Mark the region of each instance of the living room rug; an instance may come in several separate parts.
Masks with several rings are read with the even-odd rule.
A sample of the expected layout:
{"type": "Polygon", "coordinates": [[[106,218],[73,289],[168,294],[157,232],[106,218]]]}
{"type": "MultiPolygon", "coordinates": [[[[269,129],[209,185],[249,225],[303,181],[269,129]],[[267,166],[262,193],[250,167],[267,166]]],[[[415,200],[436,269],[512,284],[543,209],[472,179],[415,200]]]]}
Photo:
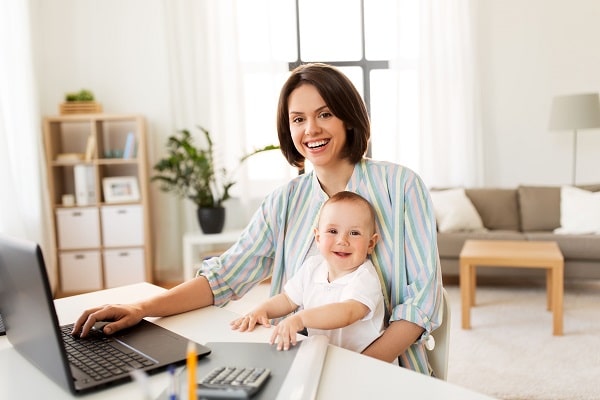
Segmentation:
{"type": "Polygon", "coordinates": [[[546,310],[546,292],[543,286],[528,287],[492,286],[478,286],[476,292],[476,306],[471,309],[471,330],[461,330],[460,291],[458,285],[446,286],[452,309],[448,381],[463,387],[498,398],[518,400],[525,399],[561,400],[566,399],[600,399],[600,282],[565,282],[564,305],[564,336],[552,336],[552,313],[546,310]]]}

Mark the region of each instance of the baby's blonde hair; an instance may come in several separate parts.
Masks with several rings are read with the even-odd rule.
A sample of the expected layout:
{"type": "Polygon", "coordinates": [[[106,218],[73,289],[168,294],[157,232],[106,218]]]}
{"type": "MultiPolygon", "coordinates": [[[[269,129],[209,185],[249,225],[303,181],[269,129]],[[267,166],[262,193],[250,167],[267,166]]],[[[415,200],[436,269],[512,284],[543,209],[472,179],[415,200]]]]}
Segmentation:
{"type": "MultiPolygon", "coordinates": [[[[347,191],[341,191],[332,196],[326,201],[324,203],[321,208],[321,212],[329,204],[340,202],[345,202],[343,201],[358,203],[365,205],[369,212],[372,225],[372,229],[374,234],[376,231],[376,214],[374,209],[371,203],[359,194],[353,192],[347,191]]],[[[320,215],[319,219],[318,223],[320,223],[320,215]]]]}

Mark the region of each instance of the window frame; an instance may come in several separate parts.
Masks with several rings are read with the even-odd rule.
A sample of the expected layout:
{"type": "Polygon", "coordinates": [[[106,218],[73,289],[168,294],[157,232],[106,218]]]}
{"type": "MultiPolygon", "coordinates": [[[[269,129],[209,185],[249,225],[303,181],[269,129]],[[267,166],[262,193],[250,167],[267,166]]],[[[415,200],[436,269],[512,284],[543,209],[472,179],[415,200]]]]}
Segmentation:
{"type": "MultiPolygon", "coordinates": [[[[368,60],[366,56],[365,19],[365,5],[364,0],[360,0],[361,56],[360,60],[320,60],[318,61],[324,63],[338,67],[358,67],[362,70],[363,85],[362,89],[363,97],[369,116],[371,112],[371,90],[370,79],[371,71],[381,69],[390,69],[390,60],[368,60]]],[[[295,0],[296,40],[296,60],[288,63],[289,70],[291,71],[298,66],[308,62],[308,60],[303,60],[301,52],[301,40],[302,34],[300,20],[300,0],[295,0]]],[[[370,146],[367,154],[370,155],[370,146]]],[[[309,62],[317,62],[312,60],[309,62]]]]}

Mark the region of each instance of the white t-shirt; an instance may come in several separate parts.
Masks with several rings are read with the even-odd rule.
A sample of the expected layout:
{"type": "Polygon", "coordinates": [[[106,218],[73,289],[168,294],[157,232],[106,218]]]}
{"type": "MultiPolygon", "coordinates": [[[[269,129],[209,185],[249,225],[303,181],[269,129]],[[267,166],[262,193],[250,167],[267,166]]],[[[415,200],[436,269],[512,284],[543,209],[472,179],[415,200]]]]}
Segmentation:
{"type": "Polygon", "coordinates": [[[284,291],[294,303],[305,309],[311,308],[352,299],[361,302],[369,308],[370,312],[362,319],[346,327],[330,330],[308,329],[309,335],[324,335],[329,337],[329,343],[357,352],[361,352],[376,339],[380,336],[384,329],[384,319],[385,315],[382,291],[377,273],[371,261],[367,260],[353,272],[342,277],[332,282],[328,282],[328,267],[326,261],[320,254],[307,259],[305,263],[293,277],[285,284],[284,291]]]}

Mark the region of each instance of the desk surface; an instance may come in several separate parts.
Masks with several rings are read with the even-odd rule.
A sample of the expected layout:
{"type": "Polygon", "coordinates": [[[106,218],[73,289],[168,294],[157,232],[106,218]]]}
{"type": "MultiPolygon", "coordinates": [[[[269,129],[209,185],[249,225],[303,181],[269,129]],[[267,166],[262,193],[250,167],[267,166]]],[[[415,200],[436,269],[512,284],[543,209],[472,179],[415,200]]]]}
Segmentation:
{"type": "MultiPolygon", "coordinates": [[[[317,395],[319,399],[343,398],[348,399],[389,398],[393,392],[404,398],[460,399],[464,400],[485,399],[489,397],[434,378],[429,377],[343,349],[329,345],[317,395]]],[[[215,307],[209,307],[170,317],[151,320],[158,324],[200,343],[224,341],[267,342],[270,335],[269,329],[260,327],[251,333],[240,333],[229,328],[229,322],[238,314],[215,307]]],[[[0,386],[3,398],[13,398],[32,399],[36,398],[63,399],[75,398],[48,379],[14,350],[3,335],[0,339],[0,386]]],[[[55,300],[61,324],[70,323],[86,308],[106,303],[130,302],[159,293],[165,289],[146,283],[142,283],[55,300]]],[[[142,393],[137,384],[132,382],[81,397],[85,399],[142,399],[142,393]]],[[[166,372],[149,377],[149,390],[152,398],[156,398],[166,388],[168,381],[166,372]]]]}

